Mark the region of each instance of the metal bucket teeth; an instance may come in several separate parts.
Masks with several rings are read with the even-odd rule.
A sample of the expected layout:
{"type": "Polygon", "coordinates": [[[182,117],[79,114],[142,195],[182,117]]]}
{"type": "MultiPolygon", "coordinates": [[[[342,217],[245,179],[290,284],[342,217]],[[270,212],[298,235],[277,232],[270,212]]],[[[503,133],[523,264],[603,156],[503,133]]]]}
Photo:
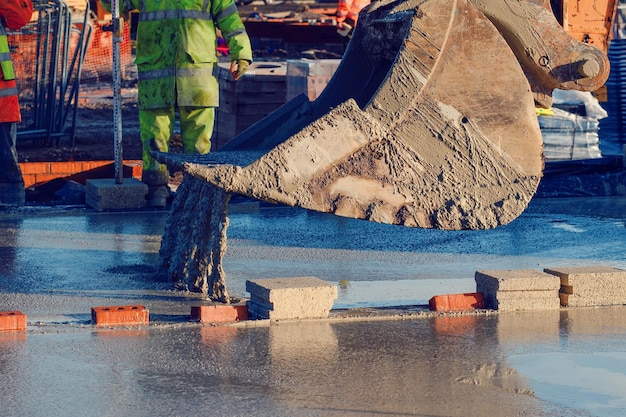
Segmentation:
{"type": "MultiPolygon", "coordinates": [[[[378,222],[416,227],[454,230],[491,228],[508,223],[520,215],[536,191],[543,167],[542,141],[529,84],[514,55],[493,25],[466,0],[389,1],[377,1],[361,16],[354,36],[338,69],[321,96],[313,103],[305,103],[291,111],[272,116],[257,123],[265,134],[255,141],[272,149],[248,166],[185,164],[186,172],[226,190],[263,200],[378,222]]],[[[231,147],[242,149],[253,147],[252,141],[239,141],[235,138],[231,147]]]]}

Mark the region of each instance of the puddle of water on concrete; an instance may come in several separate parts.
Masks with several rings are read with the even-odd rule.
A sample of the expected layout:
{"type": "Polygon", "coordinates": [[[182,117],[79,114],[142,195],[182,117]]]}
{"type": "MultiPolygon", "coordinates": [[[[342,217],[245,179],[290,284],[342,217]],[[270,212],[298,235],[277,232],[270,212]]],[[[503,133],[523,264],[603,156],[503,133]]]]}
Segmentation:
{"type": "Polygon", "coordinates": [[[428,304],[428,300],[435,295],[475,292],[475,281],[471,279],[440,280],[436,279],[424,279],[420,280],[384,281],[357,281],[332,283],[338,286],[338,295],[333,308],[384,307],[410,305],[421,305],[428,304]]]}
{"type": "MultiPolygon", "coordinates": [[[[393,281],[389,280],[375,281],[349,281],[329,282],[338,287],[338,296],[333,305],[333,309],[362,308],[427,305],[430,298],[436,295],[465,293],[476,292],[476,287],[474,279],[421,279],[419,280],[405,280],[393,281]]],[[[249,293],[245,292],[243,285],[234,285],[236,292],[246,298],[250,297],[249,293]]]]}
{"type": "Polygon", "coordinates": [[[603,416],[623,416],[626,412],[626,352],[615,352],[568,353],[562,352],[541,353],[511,356],[508,361],[524,376],[537,397],[550,402],[576,409],[586,410],[594,415],[603,416]]]}

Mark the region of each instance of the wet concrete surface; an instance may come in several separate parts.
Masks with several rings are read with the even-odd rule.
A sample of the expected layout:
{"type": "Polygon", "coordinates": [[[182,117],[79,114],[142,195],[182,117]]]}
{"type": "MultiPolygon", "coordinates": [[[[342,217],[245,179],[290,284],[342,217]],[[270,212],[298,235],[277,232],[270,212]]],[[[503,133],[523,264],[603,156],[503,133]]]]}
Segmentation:
{"type": "Polygon", "coordinates": [[[423,306],[432,295],[475,290],[474,271],[484,269],[520,269],[562,266],[605,265],[626,269],[626,198],[534,199],[526,213],[509,225],[487,231],[452,232],[412,229],[366,222],[282,207],[271,207],[245,202],[232,205],[227,256],[224,263],[231,295],[245,296],[245,279],[312,275],[339,284],[339,295],[330,320],[267,324],[264,320],[231,326],[211,326],[188,322],[190,306],[202,303],[201,297],[170,291],[168,283],[152,280],[167,211],[99,213],[82,208],[27,208],[0,216],[0,311],[19,310],[29,315],[27,333],[0,332],[0,393],[2,416],[157,416],[346,416],[488,416],[622,416],[626,411],[626,311],[623,306],[540,312],[437,315],[426,313],[423,306]],[[94,328],[89,320],[92,306],[142,304],[150,309],[151,324],[142,328],[94,328]]]}

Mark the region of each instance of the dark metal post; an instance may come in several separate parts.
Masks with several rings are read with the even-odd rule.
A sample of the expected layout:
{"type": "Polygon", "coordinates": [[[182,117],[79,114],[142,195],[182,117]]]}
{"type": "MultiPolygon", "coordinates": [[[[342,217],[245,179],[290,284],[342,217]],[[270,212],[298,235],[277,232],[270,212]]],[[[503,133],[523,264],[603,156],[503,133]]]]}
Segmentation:
{"type": "Polygon", "coordinates": [[[122,125],[121,102],[121,75],[120,52],[120,45],[123,39],[123,20],[120,16],[119,7],[119,0],[112,0],[112,21],[110,30],[112,31],[113,74],[113,87],[114,99],[113,103],[114,123],[114,160],[116,184],[123,184],[123,173],[122,125]]]}

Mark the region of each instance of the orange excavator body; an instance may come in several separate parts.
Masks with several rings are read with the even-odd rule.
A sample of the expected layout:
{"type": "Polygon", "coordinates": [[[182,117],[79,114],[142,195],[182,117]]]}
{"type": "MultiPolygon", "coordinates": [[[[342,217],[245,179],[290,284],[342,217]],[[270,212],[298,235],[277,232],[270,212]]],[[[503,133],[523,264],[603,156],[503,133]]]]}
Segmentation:
{"type": "Polygon", "coordinates": [[[557,19],[567,33],[577,41],[590,44],[607,53],[610,41],[612,37],[617,4],[617,0],[594,0],[578,1],[556,0],[552,2],[552,9],[557,19]]]}

